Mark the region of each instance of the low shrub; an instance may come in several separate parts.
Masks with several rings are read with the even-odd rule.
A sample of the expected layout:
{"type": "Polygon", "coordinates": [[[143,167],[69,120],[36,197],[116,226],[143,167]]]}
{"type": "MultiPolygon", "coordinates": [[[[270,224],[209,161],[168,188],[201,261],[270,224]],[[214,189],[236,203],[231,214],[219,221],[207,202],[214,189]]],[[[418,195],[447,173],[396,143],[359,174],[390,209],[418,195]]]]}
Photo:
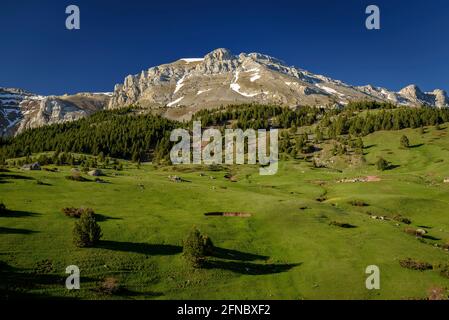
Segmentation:
{"type": "Polygon", "coordinates": [[[78,221],[76,221],[74,226],[73,233],[73,240],[74,244],[78,247],[91,247],[95,245],[99,241],[102,236],[101,228],[96,221],[95,216],[93,212],[83,212],[80,217],[78,221]]]}
{"type": "Polygon", "coordinates": [[[368,206],[370,205],[361,200],[353,200],[348,203],[351,204],[352,206],[363,207],[368,206]]]}
{"type": "Polygon", "coordinates": [[[403,223],[408,225],[412,223],[413,222],[409,219],[400,215],[397,215],[393,217],[393,220],[403,223]]]}
{"type": "Polygon", "coordinates": [[[81,208],[67,207],[60,210],[66,215],[66,216],[76,218],[80,218],[83,213],[89,213],[94,214],[94,213],[93,209],[89,208],[81,208]]]}
{"type": "Polygon", "coordinates": [[[381,159],[380,157],[376,163],[377,168],[379,171],[383,171],[388,170],[388,169],[390,166],[389,162],[382,158],[381,159]]]}
{"type": "Polygon", "coordinates": [[[113,295],[119,293],[123,288],[120,284],[118,279],[114,277],[107,277],[99,284],[98,289],[98,291],[104,294],[109,295],[113,295]]]}
{"type": "Polygon", "coordinates": [[[436,300],[434,301],[441,300],[447,300],[449,297],[449,293],[446,288],[440,287],[433,287],[428,290],[428,295],[427,299],[430,300],[436,300]]]}
{"type": "Polygon", "coordinates": [[[0,203],[0,216],[6,214],[8,211],[5,204],[1,202],[0,203]]]}
{"type": "Polygon", "coordinates": [[[47,274],[53,272],[54,270],[53,262],[51,260],[47,259],[43,260],[42,260],[36,263],[36,265],[34,269],[34,273],[39,274],[47,274]]]}
{"type": "Polygon", "coordinates": [[[423,271],[428,270],[432,270],[433,268],[432,264],[425,262],[417,261],[410,258],[409,258],[398,261],[400,262],[401,267],[409,269],[423,271]]]}
{"type": "Polygon", "coordinates": [[[448,278],[449,278],[449,264],[444,264],[446,265],[439,266],[439,271],[441,276],[448,278]]]}

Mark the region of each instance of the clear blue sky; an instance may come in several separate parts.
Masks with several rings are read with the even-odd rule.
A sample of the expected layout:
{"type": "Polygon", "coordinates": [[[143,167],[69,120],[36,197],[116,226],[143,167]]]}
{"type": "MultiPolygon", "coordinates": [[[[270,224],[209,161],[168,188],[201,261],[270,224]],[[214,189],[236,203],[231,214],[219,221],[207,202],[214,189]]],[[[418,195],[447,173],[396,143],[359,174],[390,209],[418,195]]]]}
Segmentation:
{"type": "Polygon", "coordinates": [[[126,75],[137,73],[152,66],[186,57],[200,57],[217,47],[226,47],[236,54],[243,52],[257,52],[269,54],[296,66],[356,85],[371,84],[397,90],[411,83],[417,83],[424,91],[436,88],[449,89],[449,2],[444,0],[409,1],[399,0],[313,0],[257,0],[234,1],[176,0],[151,1],[135,0],[38,0],[0,0],[0,86],[24,88],[40,94],[59,94],[86,91],[112,91],[114,84],[121,83],[126,75]],[[370,4],[377,4],[381,10],[381,31],[368,31],[365,27],[365,7],[370,4]],[[65,7],[70,4],[79,5],[81,12],[81,31],[65,30],[65,7]]]}

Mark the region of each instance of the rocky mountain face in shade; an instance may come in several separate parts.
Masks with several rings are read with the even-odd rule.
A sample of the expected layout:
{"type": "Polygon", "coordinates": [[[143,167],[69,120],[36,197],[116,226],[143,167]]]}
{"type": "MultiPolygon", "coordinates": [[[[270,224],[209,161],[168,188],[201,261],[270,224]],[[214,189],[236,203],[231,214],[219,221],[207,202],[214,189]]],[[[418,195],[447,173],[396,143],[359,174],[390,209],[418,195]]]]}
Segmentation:
{"type": "Polygon", "coordinates": [[[0,88],[0,134],[7,135],[11,135],[22,132],[24,130],[51,124],[76,120],[89,115],[96,111],[104,109],[110,98],[110,94],[97,94],[83,93],[74,95],[54,96],[41,96],[30,93],[20,89],[0,88]]]}
{"type": "Polygon", "coordinates": [[[19,133],[24,130],[50,124],[71,121],[87,116],[98,110],[122,108],[131,105],[136,105],[153,110],[169,118],[178,120],[189,119],[194,113],[203,108],[212,108],[224,105],[246,103],[277,104],[292,107],[307,105],[328,107],[343,106],[354,100],[372,100],[416,107],[424,105],[441,108],[449,106],[449,99],[445,91],[438,89],[431,92],[423,92],[415,85],[410,85],[397,92],[369,85],[363,86],[355,86],[295,67],[289,66],[280,60],[263,54],[255,53],[233,55],[228,49],[216,49],[202,58],[185,58],[174,62],[153,67],[136,75],[130,75],[126,77],[123,84],[116,84],[113,93],[82,93],[74,95],[54,96],[39,96],[20,89],[0,88],[0,134],[9,135],[19,133]]]}
{"type": "Polygon", "coordinates": [[[446,93],[442,90],[424,93],[415,85],[409,86],[398,92],[379,87],[367,86],[355,86],[301,69],[287,65],[279,59],[257,53],[234,55],[227,49],[217,49],[202,58],[181,59],[175,62],[154,67],[139,74],[126,77],[124,83],[116,85],[108,107],[112,109],[135,104],[148,108],[166,108],[165,116],[176,119],[188,118],[199,109],[231,104],[254,102],[280,104],[290,106],[312,105],[317,106],[327,106],[344,105],[353,100],[375,100],[413,106],[427,105],[435,107],[449,107],[449,100],[446,93]]]}

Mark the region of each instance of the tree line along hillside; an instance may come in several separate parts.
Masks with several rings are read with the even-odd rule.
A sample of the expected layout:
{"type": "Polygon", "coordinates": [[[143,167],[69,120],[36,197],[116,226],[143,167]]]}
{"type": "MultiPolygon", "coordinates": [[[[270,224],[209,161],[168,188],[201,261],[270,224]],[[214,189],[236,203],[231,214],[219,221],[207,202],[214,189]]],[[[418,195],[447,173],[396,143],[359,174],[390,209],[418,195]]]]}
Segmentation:
{"type": "Polygon", "coordinates": [[[137,114],[133,108],[127,108],[118,110],[97,112],[91,116],[76,121],[42,127],[25,131],[13,138],[1,138],[0,143],[0,159],[28,156],[32,153],[48,151],[81,153],[95,155],[103,154],[112,157],[137,161],[148,159],[150,151],[152,157],[162,157],[169,152],[170,144],[169,137],[172,130],[179,127],[179,123],[157,116],[149,114],[137,114]]]}
{"type": "Polygon", "coordinates": [[[226,128],[257,129],[268,129],[272,128],[287,129],[280,136],[280,152],[290,152],[292,143],[303,145],[307,143],[308,135],[296,137],[300,142],[290,141],[300,127],[307,127],[311,134],[315,133],[315,142],[325,139],[335,139],[343,135],[361,137],[380,130],[398,130],[406,128],[417,128],[425,126],[437,126],[449,121],[449,108],[440,109],[427,107],[415,108],[371,101],[350,102],[345,108],[328,108],[306,107],[290,108],[273,105],[260,105],[256,104],[234,105],[211,110],[202,110],[195,114],[190,122],[182,123],[170,120],[157,115],[139,113],[138,108],[132,107],[109,111],[100,111],[90,117],[67,123],[59,124],[28,130],[12,138],[0,138],[0,160],[27,156],[33,153],[48,151],[80,153],[95,155],[103,154],[110,157],[137,161],[156,160],[168,160],[171,147],[174,143],[170,141],[170,132],[176,128],[191,128],[191,121],[201,121],[203,128],[213,126],[222,130],[226,128]]]}

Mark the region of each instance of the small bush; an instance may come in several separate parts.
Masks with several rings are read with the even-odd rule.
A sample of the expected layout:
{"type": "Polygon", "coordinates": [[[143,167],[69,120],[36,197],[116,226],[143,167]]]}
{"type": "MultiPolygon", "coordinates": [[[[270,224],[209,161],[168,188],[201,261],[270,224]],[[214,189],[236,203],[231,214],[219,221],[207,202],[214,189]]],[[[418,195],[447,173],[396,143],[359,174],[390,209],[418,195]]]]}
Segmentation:
{"type": "Polygon", "coordinates": [[[349,202],[352,206],[363,207],[368,206],[370,205],[361,200],[353,200],[349,202]]]}
{"type": "Polygon", "coordinates": [[[353,228],[357,227],[348,223],[335,221],[332,221],[328,224],[332,226],[337,226],[343,228],[353,228]]]}
{"type": "Polygon", "coordinates": [[[408,259],[400,260],[399,262],[401,266],[401,267],[409,269],[423,271],[427,270],[431,270],[434,268],[433,267],[430,263],[418,261],[414,260],[410,258],[406,258],[408,259]]]}
{"type": "Polygon", "coordinates": [[[207,255],[211,255],[213,252],[213,244],[211,239],[207,235],[203,235],[195,226],[184,241],[183,254],[184,257],[191,266],[195,268],[200,268],[204,263],[207,255]]]}
{"type": "Polygon", "coordinates": [[[95,243],[99,241],[102,236],[101,228],[95,220],[95,216],[93,212],[83,212],[81,215],[79,220],[75,222],[73,233],[73,238],[74,244],[78,247],[92,247],[95,243]]]}
{"type": "Polygon", "coordinates": [[[400,140],[400,144],[402,148],[409,148],[410,144],[409,140],[407,136],[403,135],[400,140]]]}
{"type": "Polygon", "coordinates": [[[428,290],[428,300],[436,300],[434,301],[441,300],[447,300],[448,298],[448,293],[447,289],[440,287],[433,287],[428,290]]]}
{"type": "Polygon", "coordinates": [[[0,202],[0,216],[6,214],[8,211],[5,205],[5,204],[0,202]]]}
{"type": "Polygon", "coordinates": [[[449,264],[444,264],[446,265],[443,265],[439,267],[440,275],[444,277],[449,278],[449,264]]]}
{"type": "Polygon", "coordinates": [[[42,260],[36,263],[36,265],[34,269],[34,273],[39,274],[47,274],[53,272],[54,270],[53,262],[51,260],[47,259],[43,260],[42,260]]]}
{"type": "Polygon", "coordinates": [[[83,213],[89,213],[94,214],[94,213],[93,209],[89,208],[81,208],[67,207],[60,210],[66,215],[66,216],[76,218],[80,218],[83,213]]]}
{"type": "Polygon", "coordinates": [[[397,215],[393,217],[393,220],[403,223],[408,225],[412,223],[413,222],[409,219],[400,215],[397,215]]]}
{"type": "Polygon", "coordinates": [[[117,278],[113,277],[107,277],[99,284],[98,291],[104,294],[111,295],[113,295],[119,293],[123,288],[120,284],[117,278]]]}
{"type": "Polygon", "coordinates": [[[381,171],[384,171],[388,169],[390,165],[389,165],[388,161],[384,160],[386,159],[380,158],[379,159],[376,163],[377,169],[381,171]]]}

